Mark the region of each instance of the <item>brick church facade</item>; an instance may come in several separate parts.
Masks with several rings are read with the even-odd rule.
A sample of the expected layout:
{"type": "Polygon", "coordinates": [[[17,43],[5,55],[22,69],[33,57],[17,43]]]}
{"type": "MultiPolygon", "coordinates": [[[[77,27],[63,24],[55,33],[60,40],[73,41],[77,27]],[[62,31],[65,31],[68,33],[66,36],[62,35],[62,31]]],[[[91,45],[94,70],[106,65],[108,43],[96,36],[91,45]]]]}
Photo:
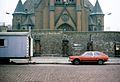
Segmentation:
{"type": "Polygon", "coordinates": [[[96,0],[96,3],[94,7],[92,4],[88,1],[90,0],[26,0],[24,4],[22,4],[21,0],[19,0],[19,1],[13,14],[13,30],[16,29],[18,30],[29,29],[30,26],[32,29],[39,30],[45,29],[52,30],[60,30],[58,29],[65,31],[76,31],[80,32],[97,31],[103,31],[104,29],[104,15],[101,8],[99,3],[98,0],[96,0]]]}

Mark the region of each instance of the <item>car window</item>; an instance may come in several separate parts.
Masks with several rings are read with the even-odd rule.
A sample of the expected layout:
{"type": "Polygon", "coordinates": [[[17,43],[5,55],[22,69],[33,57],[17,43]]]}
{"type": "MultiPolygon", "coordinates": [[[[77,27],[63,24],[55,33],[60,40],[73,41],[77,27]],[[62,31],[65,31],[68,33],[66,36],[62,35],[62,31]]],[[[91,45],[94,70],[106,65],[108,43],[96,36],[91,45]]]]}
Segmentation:
{"type": "Polygon", "coordinates": [[[100,54],[100,52],[94,52],[94,56],[99,56],[100,54]]]}
{"type": "Polygon", "coordinates": [[[81,56],[93,56],[92,52],[86,52],[81,56]]]}

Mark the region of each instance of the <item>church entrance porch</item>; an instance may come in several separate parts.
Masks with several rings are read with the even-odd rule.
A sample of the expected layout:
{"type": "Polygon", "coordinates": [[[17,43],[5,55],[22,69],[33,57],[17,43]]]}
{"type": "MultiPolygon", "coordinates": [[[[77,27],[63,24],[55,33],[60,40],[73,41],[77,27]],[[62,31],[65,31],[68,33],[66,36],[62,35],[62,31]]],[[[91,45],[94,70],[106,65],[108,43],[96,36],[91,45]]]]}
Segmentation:
{"type": "Polygon", "coordinates": [[[71,26],[68,24],[65,23],[61,25],[56,29],[62,29],[64,31],[75,31],[72,26],[71,26]]]}

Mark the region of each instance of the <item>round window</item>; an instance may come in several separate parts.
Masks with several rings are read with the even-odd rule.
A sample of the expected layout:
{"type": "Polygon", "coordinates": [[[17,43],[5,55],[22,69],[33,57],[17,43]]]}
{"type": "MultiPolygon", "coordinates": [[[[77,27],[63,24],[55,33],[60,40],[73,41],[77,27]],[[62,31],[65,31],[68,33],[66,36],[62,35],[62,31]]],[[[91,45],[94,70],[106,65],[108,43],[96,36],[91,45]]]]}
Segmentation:
{"type": "Polygon", "coordinates": [[[64,22],[66,22],[70,19],[69,18],[68,14],[63,14],[62,17],[61,17],[64,22]]]}

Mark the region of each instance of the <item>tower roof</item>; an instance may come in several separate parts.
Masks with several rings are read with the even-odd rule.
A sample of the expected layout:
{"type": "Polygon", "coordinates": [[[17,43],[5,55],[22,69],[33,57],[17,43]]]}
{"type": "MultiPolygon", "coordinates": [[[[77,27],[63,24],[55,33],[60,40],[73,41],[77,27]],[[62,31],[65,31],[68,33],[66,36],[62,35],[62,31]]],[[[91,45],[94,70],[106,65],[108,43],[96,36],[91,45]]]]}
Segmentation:
{"type": "Polygon", "coordinates": [[[98,0],[97,0],[95,6],[93,8],[91,15],[103,14],[103,12],[99,3],[98,0]]]}
{"type": "Polygon", "coordinates": [[[93,6],[89,0],[84,0],[84,7],[85,7],[91,10],[93,9],[93,6]]]}
{"type": "Polygon", "coordinates": [[[19,1],[14,12],[14,14],[19,13],[24,13],[24,7],[21,0],[19,0],[19,1]]]}
{"type": "Polygon", "coordinates": [[[34,25],[30,17],[29,15],[23,24],[23,26],[29,26],[27,25],[32,26],[34,25]]]}
{"type": "Polygon", "coordinates": [[[29,13],[34,13],[35,12],[35,8],[40,4],[42,0],[26,0],[24,4],[24,8],[28,10],[29,13]]]}

